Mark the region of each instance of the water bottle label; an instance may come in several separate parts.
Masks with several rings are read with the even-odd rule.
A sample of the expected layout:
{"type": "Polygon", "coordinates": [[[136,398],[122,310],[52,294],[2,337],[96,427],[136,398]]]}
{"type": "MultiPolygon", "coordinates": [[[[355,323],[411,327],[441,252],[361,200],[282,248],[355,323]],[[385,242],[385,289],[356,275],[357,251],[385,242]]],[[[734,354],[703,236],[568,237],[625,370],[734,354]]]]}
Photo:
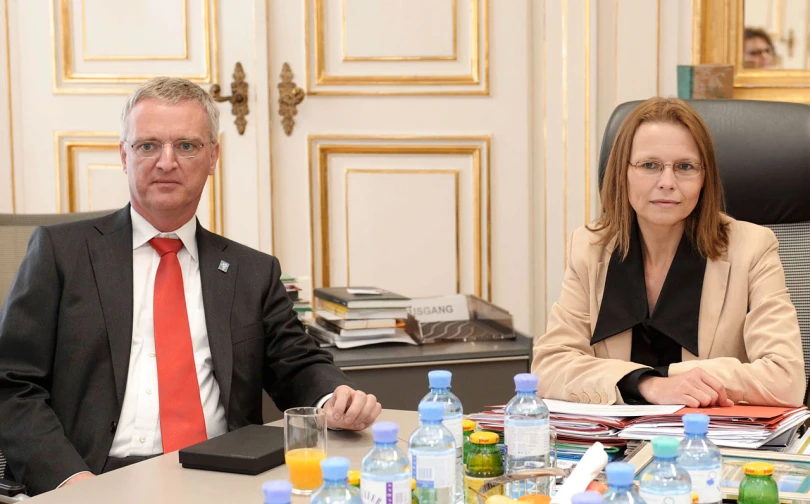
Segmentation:
{"type": "Polygon", "coordinates": [[[692,504],[692,499],[691,494],[687,493],[678,495],[664,495],[652,494],[641,490],[640,495],[646,504],[692,504]]]}
{"type": "Polygon", "coordinates": [[[397,480],[392,482],[374,481],[370,481],[366,479],[361,479],[361,489],[362,499],[364,504],[410,504],[411,500],[411,490],[410,479],[397,480]]]}
{"type": "Polygon", "coordinates": [[[412,454],[412,476],[416,481],[417,487],[422,488],[450,488],[454,486],[455,480],[456,458],[454,453],[447,455],[439,455],[433,456],[412,454]]]}
{"type": "Polygon", "coordinates": [[[463,417],[448,419],[442,419],[442,424],[453,434],[457,449],[461,447],[463,448],[463,417]]]}
{"type": "MultiPolygon", "coordinates": [[[[465,475],[464,478],[465,500],[466,504],[479,504],[478,500],[478,496],[475,492],[468,490],[471,488],[475,490],[480,490],[480,488],[494,478],[478,478],[465,475]]],[[[487,496],[498,495],[503,495],[503,486],[499,486],[485,493],[487,496]]]]}
{"type": "Polygon", "coordinates": [[[505,425],[505,438],[506,452],[510,457],[516,457],[545,456],[549,451],[549,424],[547,422],[540,425],[505,425]]]}
{"type": "Polygon", "coordinates": [[[692,492],[698,495],[698,504],[718,503],[722,501],[722,493],[720,489],[721,469],[719,466],[717,469],[701,470],[688,470],[692,483],[692,492]]]}

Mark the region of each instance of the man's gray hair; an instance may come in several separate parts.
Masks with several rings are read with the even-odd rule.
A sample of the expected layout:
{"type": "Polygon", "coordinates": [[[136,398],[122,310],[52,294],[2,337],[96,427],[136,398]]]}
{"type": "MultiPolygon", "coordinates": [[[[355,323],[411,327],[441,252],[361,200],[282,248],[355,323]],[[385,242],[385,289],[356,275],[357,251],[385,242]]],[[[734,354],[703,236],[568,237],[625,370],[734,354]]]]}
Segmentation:
{"type": "Polygon", "coordinates": [[[145,99],[154,99],[172,105],[185,101],[189,101],[201,105],[206,112],[211,142],[216,142],[218,138],[219,122],[219,109],[213,98],[202,88],[189,80],[171,77],[156,77],[147,81],[137,88],[128,98],[121,115],[121,140],[126,139],[129,114],[136,104],[145,99]]]}

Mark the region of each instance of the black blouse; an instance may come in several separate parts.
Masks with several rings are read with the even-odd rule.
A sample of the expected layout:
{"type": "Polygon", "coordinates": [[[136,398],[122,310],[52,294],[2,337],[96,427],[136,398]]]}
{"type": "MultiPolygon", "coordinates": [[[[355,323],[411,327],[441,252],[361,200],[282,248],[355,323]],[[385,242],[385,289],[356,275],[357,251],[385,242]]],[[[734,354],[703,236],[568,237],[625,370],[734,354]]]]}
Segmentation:
{"type": "Polygon", "coordinates": [[[701,257],[684,232],[665,280],[653,313],[649,313],[640,233],[636,224],[632,232],[628,256],[623,262],[615,252],[611,258],[608,268],[603,296],[595,329],[591,341],[592,345],[632,328],[631,361],[651,367],[631,372],[619,381],[618,388],[626,403],[646,403],[638,390],[638,382],[644,376],[667,376],[669,364],[681,362],[681,347],[698,356],[698,326],[701,296],[706,264],[706,259],[701,257]]]}

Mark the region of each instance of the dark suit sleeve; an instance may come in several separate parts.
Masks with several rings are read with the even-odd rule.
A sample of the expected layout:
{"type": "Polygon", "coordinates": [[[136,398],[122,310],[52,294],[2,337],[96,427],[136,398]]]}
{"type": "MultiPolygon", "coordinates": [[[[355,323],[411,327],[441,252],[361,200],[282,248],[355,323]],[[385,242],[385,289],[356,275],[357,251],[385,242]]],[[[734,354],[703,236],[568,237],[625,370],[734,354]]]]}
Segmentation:
{"type": "Polygon", "coordinates": [[[333,392],[337,386],[345,384],[354,387],[348,377],[334,364],[331,354],[318,347],[314,340],[305,330],[293,309],[293,305],[280,279],[281,271],[278,260],[273,256],[271,269],[269,290],[263,301],[263,323],[267,343],[265,358],[264,387],[280,410],[301,406],[313,406],[324,396],[333,392]]]}
{"type": "Polygon", "coordinates": [[[636,370],[624,376],[617,384],[619,390],[625,403],[630,404],[649,404],[639,391],[638,386],[641,379],[648,376],[664,377],[668,377],[668,366],[661,366],[653,368],[645,368],[636,370]]]}
{"type": "Polygon", "coordinates": [[[53,489],[72,474],[89,470],[88,466],[64,434],[63,426],[49,405],[59,308],[61,299],[61,281],[54,256],[52,243],[48,230],[40,227],[32,234],[26,255],[18,271],[0,315],[0,449],[4,454],[14,479],[27,485],[30,493],[36,494],[53,489]]]}

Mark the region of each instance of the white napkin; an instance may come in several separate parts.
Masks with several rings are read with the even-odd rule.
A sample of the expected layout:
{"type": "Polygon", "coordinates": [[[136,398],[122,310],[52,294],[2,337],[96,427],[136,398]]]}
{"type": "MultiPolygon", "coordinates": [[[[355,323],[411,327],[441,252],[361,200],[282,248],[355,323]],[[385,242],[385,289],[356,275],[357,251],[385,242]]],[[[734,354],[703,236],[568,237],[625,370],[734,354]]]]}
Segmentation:
{"type": "Polygon", "coordinates": [[[599,442],[595,442],[585,453],[580,461],[573,469],[568,477],[552,499],[550,504],[571,504],[571,499],[573,495],[585,491],[587,487],[605,467],[608,462],[608,457],[603,445],[599,442]]]}

